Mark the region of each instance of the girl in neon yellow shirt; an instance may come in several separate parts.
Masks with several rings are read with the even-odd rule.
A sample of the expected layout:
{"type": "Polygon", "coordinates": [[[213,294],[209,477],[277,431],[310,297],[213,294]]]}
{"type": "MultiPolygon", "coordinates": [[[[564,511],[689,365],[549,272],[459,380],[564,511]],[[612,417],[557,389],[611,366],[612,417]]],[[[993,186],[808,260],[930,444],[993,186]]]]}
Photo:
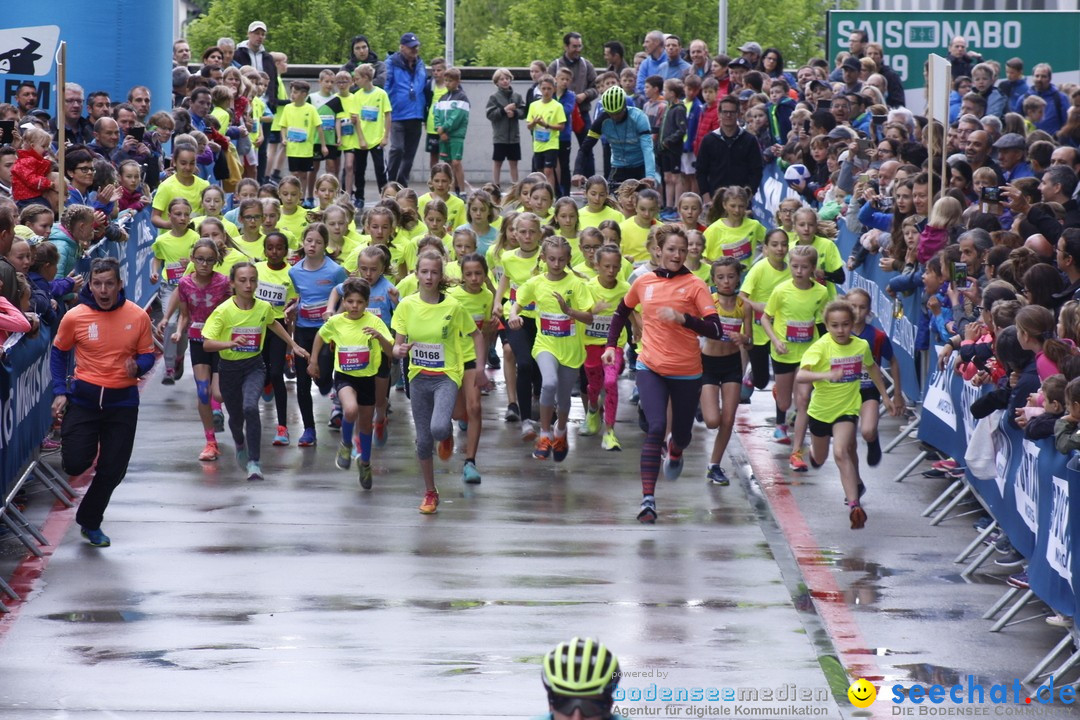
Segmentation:
{"type": "Polygon", "coordinates": [[[601,222],[608,220],[612,220],[617,223],[625,219],[620,211],[615,207],[610,198],[606,179],[598,174],[588,178],[585,184],[585,194],[586,206],[579,211],[579,219],[581,228],[593,227],[598,229],[601,222]]]}
{"type": "Polygon", "coordinates": [[[722,216],[710,225],[704,232],[706,243],[705,256],[712,260],[727,256],[734,257],[741,262],[745,262],[756,256],[765,235],[765,227],[755,220],[746,217],[750,198],[744,188],[733,186],[724,189],[719,205],[722,210],[722,216]]]}
{"type": "Polygon", "coordinates": [[[584,261],[584,258],[579,248],[579,238],[580,226],[579,213],[576,202],[571,197],[564,197],[557,200],[552,211],[557,229],[557,234],[567,240],[571,248],[570,268],[584,261]]]}
{"type": "Polygon", "coordinates": [[[253,297],[258,283],[258,274],[254,265],[243,261],[232,268],[230,280],[234,296],[217,307],[207,320],[203,328],[204,348],[207,352],[218,352],[220,357],[218,369],[223,400],[229,412],[229,427],[235,443],[237,462],[247,470],[247,480],[263,480],[260,464],[261,432],[259,401],[265,382],[265,371],[262,353],[267,328],[290,346],[295,355],[306,359],[308,355],[275,320],[271,304],[253,297]]]}
{"type": "Polygon", "coordinates": [[[705,241],[701,232],[696,230],[687,230],[688,246],[687,256],[685,265],[693,274],[701,279],[708,286],[713,287],[711,265],[703,260],[705,241]]]}
{"type": "MultiPolygon", "coordinates": [[[[532,356],[532,350],[536,334],[535,307],[527,306],[519,312],[522,322],[516,330],[507,324],[507,340],[512,350],[516,371],[515,383],[518,407],[509,406],[507,415],[512,413],[521,419],[521,441],[532,441],[537,435],[536,425],[531,419],[532,401],[540,379],[539,370],[532,356]]],[[[500,299],[509,296],[508,302],[512,305],[516,301],[519,288],[536,274],[539,261],[539,244],[541,233],[541,219],[534,214],[525,212],[518,215],[513,222],[513,229],[518,245],[517,249],[503,252],[496,267],[496,274],[500,276],[496,297],[500,299]]],[[[496,305],[496,312],[502,315],[502,307],[496,305]]]]}
{"type": "Polygon", "coordinates": [[[584,331],[578,324],[590,325],[593,319],[591,295],[583,278],[565,271],[570,259],[570,247],[565,238],[555,236],[545,239],[541,247],[541,256],[547,268],[545,274],[533,276],[518,289],[517,297],[510,311],[508,326],[514,330],[522,329],[523,322],[520,313],[523,308],[534,305],[538,320],[532,355],[540,369],[542,378],[540,405],[541,434],[536,443],[533,457],[542,461],[551,457],[555,462],[563,462],[568,452],[566,433],[572,391],[585,360],[584,331]],[[552,438],[552,425],[556,402],[558,407],[558,422],[552,438]]]}
{"type": "Polygon", "coordinates": [[[827,298],[827,289],[812,279],[817,262],[817,252],[812,246],[797,246],[791,249],[789,265],[792,279],[779,284],[772,292],[766,304],[761,323],[772,344],[772,358],[775,377],[774,395],[778,411],[774,439],[781,444],[792,444],[792,451],[789,464],[793,470],[803,472],[808,469],[802,458],[802,446],[807,425],[806,407],[809,401],[809,387],[801,385],[795,390],[796,418],[793,437],[789,438],[787,433],[786,414],[791,405],[795,374],[804,352],[818,337],[818,327],[827,298]]]}
{"type": "MultiPolygon", "coordinates": [[[[595,277],[587,284],[595,302],[592,309],[593,321],[586,330],[584,339],[586,352],[585,369],[587,381],[587,399],[585,427],[579,435],[593,435],[599,432],[600,422],[599,398],[602,390],[605,394],[603,419],[606,429],[601,442],[602,449],[609,451],[621,451],[621,446],[614,431],[618,402],[618,376],[622,369],[622,347],[626,341],[626,332],[623,333],[615,350],[615,363],[608,365],[603,364],[602,357],[614,312],[631,286],[619,276],[625,259],[617,247],[608,245],[595,249],[595,277]]],[[[591,227],[582,236],[583,242],[592,242],[590,235],[598,232],[591,227]]],[[[637,329],[639,323],[634,312],[630,317],[637,329]]]]}
{"type": "Polygon", "coordinates": [[[861,379],[863,372],[868,372],[890,413],[896,415],[900,410],[887,394],[883,379],[868,343],[853,334],[855,312],[850,304],[843,300],[831,302],[825,309],[824,318],[828,334],[816,341],[803,355],[796,381],[802,385],[813,385],[814,389],[807,412],[812,439],[810,462],[817,468],[825,462],[831,437],[833,443],[834,459],[839,470],[848,506],[851,529],[863,529],[867,513],[861,508],[855,436],[861,404],[861,379]]]}
{"type": "MultiPolygon", "coordinates": [[[[439,497],[435,484],[432,456],[433,446],[437,441],[439,458],[449,460],[453,452],[453,432],[452,417],[464,371],[464,363],[461,347],[461,336],[471,336],[477,356],[483,358],[484,348],[482,334],[465,308],[455,299],[447,296],[442,258],[434,252],[424,252],[417,261],[418,293],[402,299],[393,316],[391,326],[395,333],[394,357],[400,359],[409,358],[411,408],[415,427],[417,455],[425,483],[425,495],[419,509],[424,515],[437,512],[439,497]]],[[[476,382],[487,382],[482,374],[478,374],[476,382]]]]}
{"type": "MultiPolygon", "coordinates": [[[[748,349],[754,387],[760,390],[765,388],[769,380],[770,342],[761,325],[760,318],[764,312],[766,303],[775,287],[791,277],[786,260],[789,249],[788,235],[784,230],[777,228],[768,233],[765,240],[763,260],[754,264],[743,278],[739,294],[751,308],[754,319],[752,343],[748,349]]],[[[777,418],[782,417],[777,409],[777,418]]]]}
{"type": "MultiPolygon", "coordinates": [[[[455,417],[466,419],[467,425],[466,457],[463,469],[463,481],[468,484],[480,484],[481,476],[475,465],[482,426],[482,383],[488,385],[484,371],[485,356],[476,354],[471,337],[462,336],[462,346],[465,362],[464,380],[458,396],[455,417]]],[[[468,312],[476,327],[484,336],[485,349],[494,327],[493,303],[495,299],[488,280],[488,266],[482,256],[474,252],[459,252],[462,284],[451,289],[449,295],[455,298],[468,312]]],[[[465,233],[472,235],[472,231],[460,229],[455,234],[455,245],[459,236],[465,233]]],[[[475,236],[472,243],[475,251],[475,236]]]]}
{"type": "MultiPolygon", "coordinates": [[[[358,466],[358,478],[362,489],[371,489],[372,475],[370,464],[374,415],[377,392],[376,375],[389,372],[389,364],[383,362],[383,355],[392,352],[389,330],[379,317],[367,311],[372,287],[361,278],[349,278],[343,283],[342,300],[342,313],[330,317],[319,330],[314,341],[312,356],[317,358],[325,343],[334,343],[334,382],[337,398],[342,407],[341,442],[337,450],[336,466],[346,471],[350,466],[354,429],[359,429],[360,455],[358,466]]],[[[311,377],[318,379],[320,372],[317,360],[309,363],[308,372],[311,377]]]]}

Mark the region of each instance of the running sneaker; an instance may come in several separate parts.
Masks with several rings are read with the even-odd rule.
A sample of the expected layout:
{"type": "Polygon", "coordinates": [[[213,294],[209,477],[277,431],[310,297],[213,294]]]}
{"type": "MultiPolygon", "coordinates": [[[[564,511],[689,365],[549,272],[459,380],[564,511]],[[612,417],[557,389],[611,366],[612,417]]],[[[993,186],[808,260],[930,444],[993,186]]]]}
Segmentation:
{"type": "Polygon", "coordinates": [[[288,379],[295,379],[296,375],[295,368],[295,360],[292,353],[287,353],[285,357],[284,376],[288,379]]]}
{"type": "Polygon", "coordinates": [[[328,423],[328,427],[333,430],[340,430],[343,418],[343,413],[339,405],[335,405],[332,410],[328,423]]]}
{"type": "Polygon", "coordinates": [[[298,442],[298,447],[313,447],[317,444],[316,432],[314,428],[305,428],[298,442]]]}
{"type": "Polygon", "coordinates": [[[53,452],[61,449],[62,445],[61,441],[50,436],[46,436],[41,443],[40,447],[41,451],[46,453],[53,452]]]}
{"type": "Polygon", "coordinates": [[[996,559],[994,564],[1000,567],[1005,567],[1009,568],[1014,567],[1021,567],[1026,563],[1026,559],[1018,551],[1014,550],[1011,552],[996,559]]]}
{"type": "Polygon", "coordinates": [[[855,530],[864,528],[867,516],[863,508],[859,505],[855,505],[851,507],[849,515],[851,529],[855,530]]]}
{"type": "Polygon", "coordinates": [[[662,452],[663,464],[663,471],[666,478],[673,481],[678,479],[683,468],[683,459],[681,449],[676,454],[673,442],[669,440],[666,448],[666,452],[662,452]]]}
{"type": "Polygon", "coordinates": [[[501,369],[501,361],[493,345],[488,352],[487,367],[493,370],[497,370],[501,369]]]}
{"type": "Polygon", "coordinates": [[[224,426],[225,424],[223,411],[219,410],[212,410],[212,421],[215,432],[224,432],[224,426]]]}
{"type": "Polygon", "coordinates": [[[621,445],[613,429],[609,429],[602,437],[601,448],[608,451],[621,451],[621,445]]]}
{"type": "Polygon", "coordinates": [[[220,456],[219,449],[216,442],[207,442],[207,444],[199,455],[198,459],[201,461],[206,462],[216,461],[220,456]]]}
{"type": "Polygon", "coordinates": [[[788,434],[788,429],[787,425],[778,425],[775,429],[773,435],[773,440],[781,444],[788,445],[791,445],[791,440],[788,434]]]}
{"type": "Polygon", "coordinates": [[[1046,623],[1052,626],[1066,628],[1070,628],[1073,626],[1073,622],[1072,618],[1059,613],[1052,615],[1045,618],[1046,623]]]}
{"type": "Polygon", "coordinates": [[[645,495],[640,506],[639,512],[637,516],[638,521],[644,524],[654,524],[658,516],[654,496],[650,495],[645,495]]]}
{"type": "Polygon", "coordinates": [[[373,426],[373,439],[375,447],[380,448],[384,447],[386,444],[388,439],[388,435],[386,427],[387,423],[384,421],[376,421],[373,426]]]}
{"type": "Polygon", "coordinates": [[[707,473],[707,478],[712,484],[722,486],[730,486],[730,481],[725,472],[724,469],[717,464],[710,464],[707,473]]]}
{"type": "Polygon", "coordinates": [[[454,449],[454,439],[452,435],[438,443],[437,449],[437,453],[440,459],[444,461],[448,461],[452,457],[454,449]]]}
{"type": "Polygon", "coordinates": [[[177,380],[181,379],[184,373],[185,364],[183,355],[179,355],[176,360],[174,367],[174,379],[177,380]]]}
{"type": "Polygon", "coordinates": [[[935,469],[944,471],[947,470],[955,469],[959,466],[956,461],[950,458],[946,458],[932,463],[931,467],[935,469]]]}
{"type": "Polygon", "coordinates": [[[510,422],[516,422],[520,420],[520,410],[517,403],[509,403],[504,417],[505,421],[510,422]]]}
{"type": "Polygon", "coordinates": [[[467,484],[481,484],[481,475],[476,467],[474,462],[466,461],[463,468],[463,481],[467,484]]]}
{"type": "Polygon", "coordinates": [[[422,514],[436,514],[439,503],[439,495],[437,490],[425,492],[424,498],[419,508],[419,512],[422,514]]]}
{"type": "Polygon", "coordinates": [[[815,458],[811,447],[807,453],[807,458],[809,459],[809,463],[812,468],[817,469],[824,465],[824,461],[818,463],[815,458]]]}
{"type": "Polygon", "coordinates": [[[81,535],[88,540],[89,544],[95,547],[107,547],[111,546],[111,539],[99,529],[91,530],[84,527],[81,530],[81,535]]]}
{"type": "Polygon", "coordinates": [[[630,402],[635,405],[638,404],[640,397],[638,388],[635,386],[632,391],[630,398],[630,402]]]}
{"type": "Polygon", "coordinates": [[[600,414],[598,410],[588,410],[586,414],[584,426],[579,433],[580,436],[592,436],[598,434],[600,430],[600,414]]]}
{"type": "Polygon", "coordinates": [[[869,466],[874,467],[880,463],[882,458],[882,451],[879,438],[875,436],[875,439],[867,444],[867,462],[869,466]]]}
{"type": "Polygon", "coordinates": [[[361,462],[357,462],[359,485],[366,490],[371,489],[372,485],[372,470],[370,464],[361,462]]]}
{"type": "Polygon", "coordinates": [[[458,427],[462,432],[466,432],[468,429],[468,421],[464,419],[459,419],[457,422],[458,427]]]}
{"type": "Polygon", "coordinates": [[[240,446],[236,448],[235,453],[236,462],[241,470],[246,469],[249,459],[247,451],[245,446],[240,446]]]}
{"type": "Polygon", "coordinates": [[[257,461],[249,461],[247,464],[248,481],[262,481],[264,478],[260,465],[257,461]]]}
{"type": "Polygon", "coordinates": [[[563,462],[568,454],[568,444],[566,436],[558,436],[556,435],[553,440],[551,445],[552,453],[552,459],[556,462],[563,462]]]}
{"type": "Polygon", "coordinates": [[[524,442],[528,442],[534,440],[538,434],[538,429],[537,425],[534,421],[526,419],[527,420],[522,421],[521,432],[521,440],[524,442]]]}
{"type": "Polygon", "coordinates": [[[1012,587],[1020,589],[1029,589],[1030,586],[1028,573],[1026,570],[1012,575],[1007,578],[1007,583],[1012,587]]]}
{"type": "Polygon", "coordinates": [[[273,446],[288,446],[290,442],[290,436],[287,427],[282,425],[277,426],[276,434],[272,442],[273,446]]]}
{"type": "Polygon", "coordinates": [[[398,379],[395,384],[395,390],[398,392],[405,392],[405,380],[404,375],[398,377],[398,379]]]}
{"type": "Polygon", "coordinates": [[[165,385],[170,386],[175,384],[175,370],[172,368],[165,368],[164,376],[162,380],[162,384],[165,385]]]}
{"type": "Polygon", "coordinates": [[[540,436],[536,441],[533,453],[532,454],[535,459],[542,460],[548,460],[552,451],[552,442],[551,438],[544,436],[540,436]]]}
{"type": "Polygon", "coordinates": [[[339,444],[336,455],[335,465],[340,469],[347,470],[351,465],[351,451],[349,445],[345,444],[339,444]]]}
{"type": "Polygon", "coordinates": [[[789,457],[789,465],[792,470],[796,472],[807,472],[809,468],[807,464],[803,459],[803,450],[799,450],[791,453],[789,457]]]}

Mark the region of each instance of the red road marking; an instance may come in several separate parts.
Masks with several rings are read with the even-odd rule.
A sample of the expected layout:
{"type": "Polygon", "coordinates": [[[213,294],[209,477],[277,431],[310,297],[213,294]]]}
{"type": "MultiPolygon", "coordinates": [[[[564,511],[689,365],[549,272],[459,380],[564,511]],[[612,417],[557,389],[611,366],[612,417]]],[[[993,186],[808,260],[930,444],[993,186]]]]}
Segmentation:
{"type": "Polygon", "coordinates": [[[29,552],[15,569],[9,583],[22,600],[5,602],[10,612],[0,615],[0,644],[4,640],[12,628],[22,609],[30,600],[40,579],[74,520],[78,504],[92,476],[93,467],[81,476],[72,479],[70,484],[78,491],[74,507],[68,508],[58,501],[55,502],[40,530],[49,544],[40,548],[44,555],[40,558],[29,552]]]}
{"type": "MultiPolygon", "coordinates": [[[[789,480],[774,458],[767,442],[755,434],[753,425],[736,423],[736,431],[750,461],[751,466],[798,564],[816,608],[837,651],[841,663],[853,681],[861,677],[878,686],[884,677],[870,654],[857,622],[831,569],[820,562],[822,551],[787,484],[777,480],[789,480]]],[[[888,717],[887,705],[883,703],[877,708],[872,707],[858,713],[872,713],[873,717],[888,717]]],[[[878,687],[879,697],[883,688],[878,687]]]]}

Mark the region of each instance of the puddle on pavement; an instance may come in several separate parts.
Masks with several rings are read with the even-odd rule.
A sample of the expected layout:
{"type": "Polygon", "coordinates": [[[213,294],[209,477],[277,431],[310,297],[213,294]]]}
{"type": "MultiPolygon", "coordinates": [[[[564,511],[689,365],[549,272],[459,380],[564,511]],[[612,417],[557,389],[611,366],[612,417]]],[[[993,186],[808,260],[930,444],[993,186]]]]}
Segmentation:
{"type": "Polygon", "coordinates": [[[50,614],[43,616],[44,619],[74,623],[124,623],[135,622],[149,619],[150,615],[141,612],[113,610],[97,610],[93,611],[79,611],[50,614]]]}
{"type": "MultiPolygon", "coordinates": [[[[94,610],[92,611],[77,611],[44,615],[43,619],[70,623],[107,624],[128,623],[149,620],[160,619],[165,616],[157,616],[137,611],[107,610],[94,610]]],[[[199,613],[195,614],[179,613],[168,617],[181,617],[186,619],[225,623],[245,623],[250,621],[252,615],[245,613],[199,613]]]]}

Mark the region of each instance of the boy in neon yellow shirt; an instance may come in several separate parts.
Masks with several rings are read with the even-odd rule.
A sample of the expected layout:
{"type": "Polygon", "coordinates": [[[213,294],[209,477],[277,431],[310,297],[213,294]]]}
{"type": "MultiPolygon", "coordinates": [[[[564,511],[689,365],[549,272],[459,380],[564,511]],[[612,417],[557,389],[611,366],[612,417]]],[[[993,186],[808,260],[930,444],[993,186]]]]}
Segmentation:
{"type": "Polygon", "coordinates": [[[282,142],[285,144],[289,171],[298,177],[302,187],[306,187],[314,169],[313,153],[316,138],[321,145],[321,153],[325,158],[329,153],[324,134],[320,132],[321,121],[318,111],[307,101],[310,85],[304,81],[296,81],[292,83],[290,93],[291,103],[284,108],[281,116],[282,142]]]}
{"type": "Polygon", "coordinates": [[[538,87],[542,97],[530,104],[526,119],[528,128],[533,134],[533,171],[543,171],[549,184],[556,186],[555,169],[558,162],[559,146],[559,135],[567,120],[562,104],[554,100],[555,82],[553,76],[545,75],[539,80],[538,87]]]}
{"type": "Polygon", "coordinates": [[[359,89],[351,97],[352,121],[357,130],[354,152],[354,176],[355,180],[354,199],[356,207],[361,208],[364,202],[364,188],[368,157],[372,159],[377,187],[382,189],[387,183],[383,149],[389,142],[391,123],[391,105],[387,94],[383,89],[373,85],[374,67],[369,64],[361,64],[353,73],[359,89]]]}

